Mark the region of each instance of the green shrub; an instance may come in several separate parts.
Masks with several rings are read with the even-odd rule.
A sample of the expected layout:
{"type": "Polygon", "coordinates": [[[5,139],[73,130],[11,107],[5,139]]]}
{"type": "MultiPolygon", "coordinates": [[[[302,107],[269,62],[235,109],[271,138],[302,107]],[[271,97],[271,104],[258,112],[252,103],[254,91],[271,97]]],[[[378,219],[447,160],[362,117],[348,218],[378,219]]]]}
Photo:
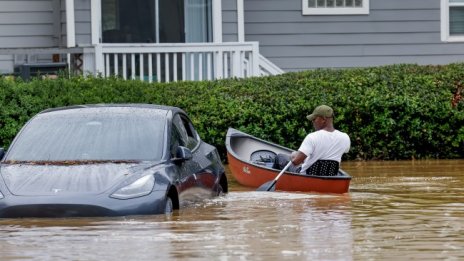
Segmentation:
{"type": "Polygon", "coordinates": [[[152,103],[181,107],[187,112],[204,140],[218,147],[221,155],[225,160],[225,135],[228,127],[236,128],[248,133],[296,150],[306,134],[312,130],[312,125],[305,117],[316,105],[325,104],[332,106],[336,113],[335,126],[339,129],[348,133],[351,137],[352,147],[345,159],[382,159],[387,160],[421,158],[462,158],[464,154],[464,109],[462,101],[451,103],[462,90],[464,79],[464,64],[451,64],[443,66],[396,65],[380,67],[336,70],[323,69],[265,77],[196,82],[150,83],[112,78],[108,79],[75,77],[68,79],[46,80],[36,79],[29,82],[0,77],[0,143],[7,148],[14,136],[28,119],[38,112],[46,108],[80,104],[103,103],[152,103]]]}

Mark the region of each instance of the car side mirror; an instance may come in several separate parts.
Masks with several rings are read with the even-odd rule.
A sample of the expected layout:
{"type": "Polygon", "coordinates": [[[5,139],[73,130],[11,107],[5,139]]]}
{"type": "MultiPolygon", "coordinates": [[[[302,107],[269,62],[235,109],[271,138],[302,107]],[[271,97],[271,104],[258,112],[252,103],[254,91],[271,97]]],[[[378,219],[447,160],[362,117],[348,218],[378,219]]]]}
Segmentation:
{"type": "Polygon", "coordinates": [[[4,148],[0,148],[0,160],[2,160],[4,156],[5,153],[4,148]]]}
{"type": "Polygon", "coordinates": [[[192,154],[191,150],[185,147],[181,146],[179,146],[176,151],[176,157],[172,160],[175,161],[184,161],[192,159],[192,154]]]}

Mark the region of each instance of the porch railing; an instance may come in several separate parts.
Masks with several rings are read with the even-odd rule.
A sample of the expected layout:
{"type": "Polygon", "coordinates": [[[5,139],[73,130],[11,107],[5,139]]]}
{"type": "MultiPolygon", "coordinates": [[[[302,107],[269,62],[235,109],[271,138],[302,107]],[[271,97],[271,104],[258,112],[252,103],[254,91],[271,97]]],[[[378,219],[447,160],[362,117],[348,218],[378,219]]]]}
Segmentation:
{"type": "Polygon", "coordinates": [[[119,76],[125,79],[138,79],[150,82],[164,82],[194,80],[210,80],[235,77],[241,78],[261,75],[260,66],[259,46],[257,42],[247,42],[243,43],[204,43],[148,44],[104,44],[98,45],[95,49],[95,71],[106,77],[113,76],[119,76]]]}
{"type": "MultiPolygon", "coordinates": [[[[77,74],[90,74],[95,75],[100,74],[106,77],[115,75],[128,79],[139,79],[151,82],[165,82],[187,80],[209,80],[236,77],[241,78],[255,76],[276,75],[284,72],[260,54],[257,42],[247,42],[243,43],[202,43],[156,44],[100,44],[96,46],[91,46],[72,48],[20,48],[0,49],[0,55],[9,56],[16,69],[25,64],[30,64],[37,66],[48,65],[53,62],[66,63],[70,73],[77,74]]],[[[2,71],[0,73],[9,73],[2,71]]]]}
{"type": "Polygon", "coordinates": [[[260,61],[259,63],[260,69],[260,75],[263,76],[275,75],[282,74],[285,72],[277,66],[262,55],[260,53],[259,57],[260,61]]]}

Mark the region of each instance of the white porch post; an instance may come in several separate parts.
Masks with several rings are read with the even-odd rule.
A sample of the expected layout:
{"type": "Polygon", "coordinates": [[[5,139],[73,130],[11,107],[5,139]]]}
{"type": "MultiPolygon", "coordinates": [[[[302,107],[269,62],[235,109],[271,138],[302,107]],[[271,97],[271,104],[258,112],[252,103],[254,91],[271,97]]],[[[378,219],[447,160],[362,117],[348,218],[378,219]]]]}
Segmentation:
{"type": "Polygon", "coordinates": [[[212,0],[212,5],[213,33],[213,42],[217,43],[221,43],[222,41],[222,5],[221,0],[212,0]]]}
{"type": "Polygon", "coordinates": [[[237,24],[238,42],[243,42],[245,41],[244,24],[244,0],[237,0],[237,24]]]}
{"type": "MultiPolygon", "coordinates": [[[[213,36],[213,42],[218,43],[222,43],[222,0],[212,0],[212,4],[213,36]]],[[[214,79],[223,79],[223,51],[219,51],[214,53],[214,79]]]]}
{"type": "Polygon", "coordinates": [[[214,79],[222,79],[223,77],[223,69],[224,71],[223,64],[223,57],[224,53],[221,49],[221,51],[214,52],[214,58],[215,66],[214,71],[215,75],[214,79]]]}
{"type": "Polygon", "coordinates": [[[448,16],[449,8],[449,4],[448,0],[441,0],[441,41],[446,42],[449,35],[449,28],[448,30],[449,22],[449,14],[448,16]]]}
{"type": "Polygon", "coordinates": [[[259,62],[260,62],[259,55],[259,44],[258,42],[254,42],[252,43],[253,47],[252,56],[251,62],[252,62],[251,66],[252,70],[252,76],[258,76],[260,75],[260,71],[259,62]]]}
{"type": "Polygon", "coordinates": [[[74,0],[66,0],[66,25],[67,33],[66,31],[67,42],[67,46],[68,48],[73,47],[75,47],[76,43],[75,38],[75,21],[74,4],[74,0]]]}
{"type": "Polygon", "coordinates": [[[101,34],[101,0],[92,0],[91,3],[91,37],[92,45],[95,45],[100,44],[101,34]]]}
{"type": "Polygon", "coordinates": [[[93,48],[84,48],[83,51],[83,72],[84,76],[93,75],[95,75],[95,49],[93,48]]]}
{"type": "Polygon", "coordinates": [[[94,74],[96,75],[101,74],[103,75],[105,71],[105,66],[103,54],[102,46],[103,45],[99,44],[95,46],[94,45],[95,51],[95,69],[94,74]]]}
{"type": "Polygon", "coordinates": [[[232,60],[232,75],[230,76],[241,78],[242,76],[242,72],[241,68],[243,63],[240,58],[241,58],[241,51],[233,51],[231,56],[232,60]]]}
{"type": "MultiPolygon", "coordinates": [[[[101,18],[102,20],[101,13],[102,9],[101,4],[101,0],[91,0],[91,42],[94,48],[94,52],[92,56],[94,65],[92,73],[95,75],[102,74],[104,73],[104,60],[101,43],[101,18]]],[[[89,60],[91,59],[86,59],[89,60]]]]}

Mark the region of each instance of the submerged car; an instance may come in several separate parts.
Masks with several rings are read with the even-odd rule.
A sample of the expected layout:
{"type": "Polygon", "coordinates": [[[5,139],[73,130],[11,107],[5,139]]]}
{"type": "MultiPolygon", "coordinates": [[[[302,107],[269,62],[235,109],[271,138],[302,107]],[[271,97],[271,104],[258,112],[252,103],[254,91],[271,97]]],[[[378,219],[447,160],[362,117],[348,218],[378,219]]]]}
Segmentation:
{"type": "Polygon", "coordinates": [[[48,217],[113,216],[155,214],[169,213],[176,209],[204,199],[227,193],[228,187],[225,171],[216,148],[202,141],[185,112],[176,107],[142,104],[114,104],[112,105],[84,105],[50,109],[41,112],[28,121],[15,138],[7,151],[0,149],[0,217],[48,217]]]}

